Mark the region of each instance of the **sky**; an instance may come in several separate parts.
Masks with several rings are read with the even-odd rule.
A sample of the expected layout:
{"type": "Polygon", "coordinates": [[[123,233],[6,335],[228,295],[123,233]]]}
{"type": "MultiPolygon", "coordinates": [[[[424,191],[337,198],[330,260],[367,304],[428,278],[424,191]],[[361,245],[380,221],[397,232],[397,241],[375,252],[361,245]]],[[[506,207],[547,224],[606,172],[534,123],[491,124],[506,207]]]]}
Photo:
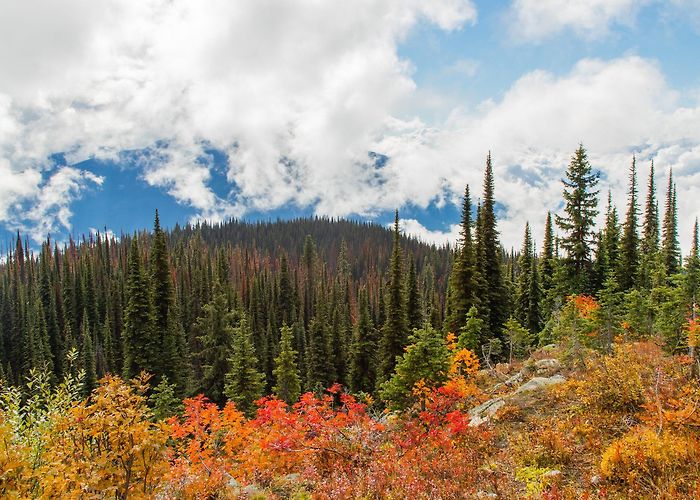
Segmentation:
{"type": "Polygon", "coordinates": [[[700,197],[700,0],[235,0],[63,0],[0,1],[0,243],[5,247],[18,230],[37,246],[49,233],[56,242],[98,231],[119,235],[151,226],[156,207],[166,228],[196,220],[221,221],[231,217],[259,220],[316,215],[390,223],[397,207],[404,232],[438,244],[456,241],[461,198],[468,183],[475,202],[480,197],[485,160],[489,150],[493,158],[501,242],[508,248],[520,246],[526,220],[539,243],[547,211],[561,212],[562,176],[575,149],[583,142],[593,168],[601,172],[601,200],[610,191],[620,214],[625,211],[628,170],[634,154],[637,159],[641,199],[645,198],[650,161],[656,166],[657,195],[663,205],[668,174],[673,168],[679,207],[679,237],[686,253],[700,197]]]}

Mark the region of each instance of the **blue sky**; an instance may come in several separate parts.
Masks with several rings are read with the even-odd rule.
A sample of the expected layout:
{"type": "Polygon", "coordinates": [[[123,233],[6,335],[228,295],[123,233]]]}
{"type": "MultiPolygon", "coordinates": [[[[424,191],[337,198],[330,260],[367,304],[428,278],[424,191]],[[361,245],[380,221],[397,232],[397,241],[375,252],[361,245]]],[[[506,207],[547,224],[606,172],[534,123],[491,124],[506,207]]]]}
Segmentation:
{"type": "Polygon", "coordinates": [[[360,218],[389,224],[395,207],[400,209],[406,232],[439,244],[456,238],[460,196],[467,182],[478,199],[485,155],[493,151],[502,241],[518,247],[526,220],[539,240],[546,211],[560,209],[561,177],[569,157],[580,141],[587,146],[592,164],[603,173],[602,192],[610,190],[619,209],[624,210],[627,169],[634,153],[638,159],[643,196],[649,162],[654,158],[659,187],[673,167],[679,192],[682,243],[686,249],[700,191],[700,2],[696,0],[431,0],[364,0],[357,2],[178,0],[66,0],[60,7],[47,0],[30,0],[0,4],[0,235],[0,244],[20,229],[34,244],[50,233],[58,240],[106,229],[118,234],[150,226],[157,207],[166,226],[199,219],[220,220],[231,216],[253,220],[315,215],[360,218]]]}

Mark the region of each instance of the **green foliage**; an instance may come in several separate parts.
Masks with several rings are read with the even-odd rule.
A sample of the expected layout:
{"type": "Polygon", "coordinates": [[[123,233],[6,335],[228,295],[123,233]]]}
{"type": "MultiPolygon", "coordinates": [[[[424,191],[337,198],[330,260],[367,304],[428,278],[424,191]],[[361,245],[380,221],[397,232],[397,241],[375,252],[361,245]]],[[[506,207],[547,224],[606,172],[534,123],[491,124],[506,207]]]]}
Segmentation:
{"type": "Polygon", "coordinates": [[[478,352],[478,349],[482,342],[486,341],[484,335],[486,332],[486,323],[479,315],[478,309],[474,306],[472,306],[467,313],[465,322],[459,330],[458,343],[458,347],[468,349],[474,352],[478,352]]]}
{"type": "Polygon", "coordinates": [[[599,175],[593,172],[582,144],[574,154],[566,172],[566,179],[562,181],[564,185],[563,197],[565,202],[564,215],[555,217],[557,224],[564,233],[560,240],[560,244],[567,254],[564,261],[568,285],[567,294],[585,293],[590,292],[591,256],[591,245],[593,238],[593,230],[598,212],[596,208],[598,192],[595,188],[599,179],[599,175]]]}
{"type": "Polygon", "coordinates": [[[167,376],[163,376],[158,384],[153,389],[152,393],[149,397],[149,403],[152,408],[153,418],[157,421],[166,419],[181,413],[182,409],[182,401],[176,395],[176,388],[175,384],[170,383],[167,376]]]}
{"type": "Polygon", "coordinates": [[[534,335],[520,324],[517,319],[512,317],[504,324],[503,337],[507,343],[508,349],[509,362],[512,363],[514,356],[521,357],[528,353],[534,342],[534,335]]]}
{"type": "Polygon", "coordinates": [[[278,397],[290,404],[296,402],[299,397],[301,389],[301,381],[296,361],[298,353],[292,348],[293,336],[292,330],[289,326],[285,325],[281,329],[281,337],[279,347],[279,354],[275,359],[275,364],[274,373],[276,384],[273,390],[278,397]]]}
{"type": "Polygon", "coordinates": [[[257,370],[257,360],[247,319],[243,316],[238,325],[233,331],[233,340],[231,354],[229,359],[230,369],[225,377],[225,394],[227,398],[235,403],[240,410],[250,416],[255,412],[255,401],[262,397],[264,386],[264,375],[257,370]]]}
{"type": "Polygon", "coordinates": [[[353,332],[353,338],[350,362],[350,387],[353,392],[361,392],[370,393],[374,391],[376,384],[376,370],[377,366],[376,355],[377,342],[376,333],[369,310],[369,302],[366,290],[362,289],[359,295],[359,318],[353,332]]]}
{"type": "Polygon", "coordinates": [[[446,344],[445,340],[439,332],[429,327],[414,332],[404,354],[398,358],[395,371],[392,377],[380,386],[379,395],[391,408],[398,409],[407,408],[414,400],[413,389],[420,380],[426,387],[438,387],[448,380],[451,353],[446,344]]]}

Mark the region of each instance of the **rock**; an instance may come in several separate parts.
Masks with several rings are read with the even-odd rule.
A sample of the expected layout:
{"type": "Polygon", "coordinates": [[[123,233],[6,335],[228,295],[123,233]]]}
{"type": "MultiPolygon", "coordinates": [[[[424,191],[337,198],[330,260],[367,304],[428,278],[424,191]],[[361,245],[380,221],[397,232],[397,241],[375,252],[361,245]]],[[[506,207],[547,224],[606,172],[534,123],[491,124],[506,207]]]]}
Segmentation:
{"type": "Polygon", "coordinates": [[[516,390],[514,394],[517,394],[525,392],[540,390],[546,387],[553,385],[560,384],[566,380],[563,376],[559,375],[555,375],[551,377],[535,377],[530,380],[521,386],[516,390]]]}
{"type": "Polygon", "coordinates": [[[469,425],[472,426],[478,426],[487,421],[494,416],[498,409],[499,409],[505,405],[505,400],[502,398],[494,398],[470,410],[469,413],[471,417],[469,425]]]}
{"type": "Polygon", "coordinates": [[[554,469],[547,472],[543,474],[543,477],[550,479],[558,479],[562,474],[563,473],[559,470],[554,469]]]}
{"type": "Polygon", "coordinates": [[[478,499],[485,499],[498,498],[498,495],[495,493],[485,492],[487,491],[479,490],[476,495],[478,499]]]}
{"type": "Polygon", "coordinates": [[[602,481],[602,480],[601,476],[597,475],[595,475],[591,477],[590,481],[592,485],[597,485],[601,483],[602,481]]]}
{"type": "Polygon", "coordinates": [[[548,344],[541,348],[541,349],[546,351],[549,350],[553,350],[557,348],[557,344],[548,344]]]}
{"type": "Polygon", "coordinates": [[[257,485],[251,484],[243,488],[242,492],[246,497],[250,498],[263,493],[263,489],[262,491],[257,485]]]}
{"type": "Polygon", "coordinates": [[[297,473],[290,473],[283,477],[283,481],[287,483],[295,483],[299,482],[301,476],[297,473]]]}
{"type": "Polygon", "coordinates": [[[535,370],[537,375],[544,376],[551,376],[557,373],[561,370],[561,366],[560,362],[556,359],[552,358],[545,358],[547,359],[542,359],[535,362],[535,370]]]}
{"type": "Polygon", "coordinates": [[[228,486],[233,489],[238,489],[240,488],[240,484],[235,478],[231,477],[230,478],[228,482],[228,486]]]}

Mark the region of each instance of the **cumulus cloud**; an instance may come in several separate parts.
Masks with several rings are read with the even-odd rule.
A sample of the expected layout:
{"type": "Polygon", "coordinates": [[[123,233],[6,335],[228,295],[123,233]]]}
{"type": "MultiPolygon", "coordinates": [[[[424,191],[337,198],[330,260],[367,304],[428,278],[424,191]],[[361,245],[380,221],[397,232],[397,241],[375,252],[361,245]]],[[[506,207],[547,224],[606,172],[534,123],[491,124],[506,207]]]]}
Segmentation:
{"type": "Polygon", "coordinates": [[[509,11],[511,30],[516,37],[529,40],[540,40],[567,30],[573,31],[579,35],[588,38],[593,38],[608,34],[611,26],[616,24],[629,25],[634,22],[637,12],[653,0],[514,0],[509,11]]]}
{"type": "MultiPolygon", "coordinates": [[[[305,205],[318,202],[320,211],[341,214],[353,206],[352,194],[377,175],[367,157],[367,146],[398,104],[414,91],[411,65],[397,56],[397,45],[420,20],[450,31],[476,21],[476,10],[471,0],[373,0],[320,2],[277,0],[231,2],[223,0],[108,0],[98,4],[88,0],[68,0],[59,6],[39,0],[0,3],[0,68],[0,155],[4,168],[11,168],[16,181],[36,184],[49,154],[63,151],[71,164],[89,158],[115,158],[120,151],[150,149],[164,143],[168,146],[143,165],[143,180],[168,191],[175,199],[194,208],[200,217],[215,218],[241,214],[248,208],[271,208],[290,202],[305,205]],[[208,148],[215,148],[227,154],[232,195],[217,196],[211,186],[210,165],[198,161],[208,148]],[[328,203],[327,196],[341,204],[328,203]]],[[[356,211],[367,214],[374,201],[371,191],[356,211]]],[[[18,200],[24,194],[11,187],[6,192],[18,200]]]]}
{"type": "MultiPolygon", "coordinates": [[[[459,224],[452,224],[447,231],[431,230],[427,228],[416,219],[401,219],[399,224],[401,232],[405,234],[416,238],[421,241],[439,246],[452,245],[459,239],[459,234],[460,228],[459,224]]],[[[387,227],[392,227],[394,224],[388,224],[387,227]]]]}

